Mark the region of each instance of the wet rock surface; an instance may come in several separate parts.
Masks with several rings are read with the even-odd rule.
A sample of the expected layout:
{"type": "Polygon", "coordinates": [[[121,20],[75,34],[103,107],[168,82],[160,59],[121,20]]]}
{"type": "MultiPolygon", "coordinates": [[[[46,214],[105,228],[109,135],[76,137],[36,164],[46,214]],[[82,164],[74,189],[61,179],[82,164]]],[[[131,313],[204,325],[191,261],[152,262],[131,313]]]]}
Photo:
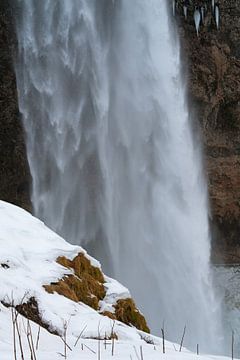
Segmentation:
{"type": "Polygon", "coordinates": [[[31,210],[30,201],[30,176],[25,147],[23,129],[21,123],[18,107],[18,102],[16,86],[16,81],[13,63],[13,56],[16,46],[16,41],[14,33],[13,15],[11,7],[11,2],[7,0],[1,0],[0,5],[0,95],[0,183],[0,199],[11,202],[28,210],[31,210]]]}
{"type": "Polygon", "coordinates": [[[217,262],[239,262],[240,258],[236,254],[240,253],[240,0],[226,0],[210,1],[176,1],[175,20],[179,27],[184,56],[188,63],[185,70],[187,81],[190,101],[193,105],[193,113],[197,114],[199,119],[202,130],[209,183],[209,188],[211,208],[211,220],[213,232],[213,242],[214,246],[213,259],[217,262]],[[200,11],[204,6],[204,19],[202,15],[198,36],[195,28],[194,13],[196,9],[200,11]],[[216,5],[219,11],[219,28],[217,28],[216,17],[216,5]],[[187,4],[187,17],[184,16],[184,8],[187,4]]]}

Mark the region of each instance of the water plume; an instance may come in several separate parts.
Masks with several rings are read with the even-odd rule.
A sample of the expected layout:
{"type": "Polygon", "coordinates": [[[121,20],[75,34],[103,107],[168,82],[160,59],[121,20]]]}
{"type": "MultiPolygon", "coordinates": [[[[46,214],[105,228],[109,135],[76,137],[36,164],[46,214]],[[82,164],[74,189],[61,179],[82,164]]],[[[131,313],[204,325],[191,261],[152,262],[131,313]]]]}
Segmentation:
{"type": "Polygon", "coordinates": [[[162,0],[73,0],[69,1],[45,0],[19,0],[20,11],[17,17],[17,29],[19,52],[16,67],[20,107],[26,134],[28,157],[33,180],[32,199],[35,214],[71,242],[85,247],[102,262],[105,271],[125,283],[130,289],[138,304],[147,316],[152,330],[159,334],[164,320],[167,338],[179,341],[183,328],[186,323],[185,345],[195,347],[198,342],[203,350],[218,347],[219,323],[218,307],[213,292],[209,266],[210,248],[207,191],[202,167],[199,147],[192,134],[181,74],[179,42],[174,38],[166,2],[162,0]]]}

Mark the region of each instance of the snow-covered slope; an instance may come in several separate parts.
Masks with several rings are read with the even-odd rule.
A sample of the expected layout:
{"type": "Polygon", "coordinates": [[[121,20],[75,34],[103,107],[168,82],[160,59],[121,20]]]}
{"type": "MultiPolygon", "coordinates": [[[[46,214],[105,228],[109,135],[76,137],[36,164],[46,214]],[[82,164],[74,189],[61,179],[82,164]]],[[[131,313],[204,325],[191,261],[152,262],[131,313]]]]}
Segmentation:
{"type": "MultiPolygon", "coordinates": [[[[100,268],[100,264],[86,253],[81,247],[70,245],[48,228],[40,221],[16,206],[0,201],[0,342],[0,360],[25,359],[42,359],[47,360],[62,359],[66,352],[67,359],[137,359],[154,360],[162,357],[196,359],[196,355],[183,348],[179,353],[179,345],[166,342],[166,355],[162,354],[162,339],[152,336],[118,321],[114,321],[81,302],[77,302],[56,293],[50,294],[45,290],[44,285],[56,282],[68,273],[72,275],[72,270],[62,266],[55,261],[60,255],[72,260],[81,252],[89,260],[93,266],[100,268]],[[58,334],[57,336],[18,313],[15,308],[34,320],[40,318],[40,323],[58,334]],[[30,309],[24,305],[32,302],[34,303],[30,309]],[[16,347],[16,358],[13,352],[16,347]]],[[[105,284],[106,294],[100,305],[103,310],[113,312],[114,306],[119,299],[130,298],[129,291],[115,280],[105,277],[105,284]]]]}
{"type": "MultiPolygon", "coordinates": [[[[66,358],[70,360],[111,360],[157,360],[161,359],[170,360],[229,360],[229,358],[201,355],[198,356],[184,348],[179,353],[179,345],[165,341],[165,354],[163,354],[162,340],[158,338],[152,337],[153,344],[149,344],[142,340],[131,328],[125,327],[121,330],[125,339],[114,341],[113,344],[111,340],[103,341],[105,340],[88,339],[83,337],[78,340],[68,328],[66,339],[67,346],[64,345],[64,341],[58,336],[51,334],[42,328],[39,335],[39,327],[34,323],[30,322],[30,326],[32,335],[32,342],[35,356],[34,360],[57,360],[64,359],[66,354],[66,358]]],[[[11,311],[0,305],[0,356],[1,360],[14,360],[14,347],[12,326],[11,311]]],[[[31,352],[27,337],[27,320],[19,314],[18,320],[21,336],[21,340],[23,351],[23,360],[31,360],[31,352]]],[[[21,360],[21,354],[18,336],[16,336],[16,347],[17,359],[21,360]]],[[[88,318],[94,323],[94,315],[87,314],[84,319],[88,325],[88,318]]],[[[95,329],[99,325],[97,317],[95,320],[95,329]]],[[[100,323],[100,332],[102,329],[102,323],[100,323]]],[[[31,337],[29,342],[31,343],[31,337]]]]}
{"type": "MultiPolygon", "coordinates": [[[[73,274],[72,270],[65,267],[55,261],[60,256],[71,260],[82,254],[89,260],[92,266],[101,270],[99,262],[87,254],[85,250],[78,246],[74,246],[69,244],[59,236],[48,228],[39,220],[35,218],[27,212],[13,205],[0,201],[0,300],[9,305],[13,302],[15,306],[29,301],[34,298],[37,303],[38,311],[43,323],[58,334],[62,334],[64,322],[69,322],[69,327],[72,333],[78,336],[81,328],[85,324],[87,318],[88,326],[85,332],[85,336],[89,337],[96,336],[96,321],[101,323],[107,333],[111,332],[110,319],[101,315],[90,307],[78,302],[73,301],[56,293],[50,294],[45,290],[44,286],[51,283],[56,284],[60,279],[73,274]]],[[[113,306],[120,299],[126,299],[131,297],[129,292],[126,288],[116,281],[104,275],[104,281],[105,295],[102,301],[100,301],[100,311],[114,312],[113,306]]],[[[121,336],[123,326],[116,323],[116,331],[117,333],[120,325],[119,336],[121,336]]]]}

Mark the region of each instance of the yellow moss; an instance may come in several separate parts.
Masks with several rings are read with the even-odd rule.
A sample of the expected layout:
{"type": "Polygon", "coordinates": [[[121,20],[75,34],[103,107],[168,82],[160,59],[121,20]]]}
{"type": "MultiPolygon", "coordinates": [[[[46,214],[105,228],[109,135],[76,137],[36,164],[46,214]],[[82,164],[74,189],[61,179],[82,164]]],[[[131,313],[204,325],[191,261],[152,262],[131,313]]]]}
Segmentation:
{"type": "Polygon", "coordinates": [[[55,292],[68,298],[74,301],[79,301],[77,296],[74,291],[74,290],[71,289],[65,280],[65,278],[62,279],[58,281],[60,282],[54,283],[49,284],[51,285],[44,285],[45,290],[50,293],[52,294],[55,292]]]}
{"type": "MultiPolygon", "coordinates": [[[[57,262],[63,266],[73,271],[73,275],[66,275],[57,282],[46,285],[44,287],[47,292],[52,293],[56,292],[76,302],[80,301],[88,305],[97,310],[99,309],[99,300],[104,299],[106,292],[104,286],[104,278],[103,274],[99,268],[92,266],[91,262],[80,252],[72,261],[63,256],[57,258],[57,262]]],[[[128,325],[132,325],[141,330],[146,332],[150,332],[144,317],[139,311],[131,298],[118,300],[115,306],[115,314],[107,311],[101,314],[107,316],[113,320],[118,320],[128,325]]]]}
{"type": "Polygon", "coordinates": [[[136,307],[135,303],[134,302],[131,298],[126,298],[128,299],[119,299],[114,307],[116,312],[112,313],[108,311],[105,311],[101,313],[102,315],[107,316],[113,320],[117,320],[122,322],[128,325],[132,325],[136,327],[136,328],[145,332],[149,333],[150,331],[147,325],[146,321],[144,317],[139,311],[136,307]]]}
{"type": "Polygon", "coordinates": [[[131,298],[126,298],[128,299],[124,299],[118,300],[115,306],[115,313],[116,319],[128,325],[132,325],[136,327],[136,328],[145,332],[149,333],[150,331],[147,325],[146,321],[144,317],[139,311],[136,307],[135,303],[134,302],[131,298]]]}
{"type": "Polygon", "coordinates": [[[116,315],[113,313],[109,311],[105,311],[101,313],[101,315],[106,316],[113,320],[116,320],[116,315]]]}
{"type": "Polygon", "coordinates": [[[77,302],[80,301],[90,306],[96,310],[98,310],[98,306],[99,300],[102,300],[105,296],[106,292],[103,285],[104,281],[104,277],[99,268],[92,266],[90,261],[83,255],[85,254],[80,253],[72,260],[70,260],[65,257],[59,257],[57,260],[58,263],[65,267],[73,270],[74,275],[66,275],[56,283],[52,283],[44,286],[45,290],[51,293],[55,292],[77,302]]]}
{"type": "Polygon", "coordinates": [[[72,261],[70,260],[65,257],[58,257],[57,262],[65,267],[73,269],[75,274],[81,278],[83,274],[87,274],[89,275],[97,281],[101,282],[99,283],[104,283],[104,277],[100,269],[99,268],[92,265],[89,259],[88,259],[81,253],[79,253],[72,261]]]}

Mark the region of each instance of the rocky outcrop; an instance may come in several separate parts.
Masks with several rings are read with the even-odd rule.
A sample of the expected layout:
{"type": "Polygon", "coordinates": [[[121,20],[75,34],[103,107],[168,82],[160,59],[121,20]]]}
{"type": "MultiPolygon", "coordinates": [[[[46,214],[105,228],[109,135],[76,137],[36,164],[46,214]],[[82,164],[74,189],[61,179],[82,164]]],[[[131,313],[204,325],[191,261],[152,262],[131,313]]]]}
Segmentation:
{"type": "Polygon", "coordinates": [[[217,29],[215,15],[212,5],[212,1],[182,1],[176,1],[175,18],[179,26],[180,35],[184,52],[188,62],[186,72],[190,101],[194,106],[193,112],[198,115],[203,133],[206,161],[208,174],[211,209],[211,220],[213,232],[213,261],[239,261],[240,247],[240,34],[240,5],[238,0],[225,0],[215,1],[219,9],[220,18],[219,29],[217,29]],[[204,17],[201,21],[198,37],[196,32],[194,18],[194,10],[201,10],[202,5],[204,9],[204,17]],[[185,18],[183,8],[186,4],[188,11],[187,18],[185,18]]]}
{"type": "Polygon", "coordinates": [[[146,321],[144,317],[137,308],[133,299],[129,297],[116,299],[115,303],[112,306],[112,311],[101,311],[101,303],[107,294],[104,284],[105,284],[105,280],[104,275],[99,267],[96,267],[91,264],[90,260],[85,257],[83,253],[79,253],[72,261],[63,256],[57,257],[57,262],[64,267],[71,270],[73,274],[67,274],[57,282],[52,283],[49,285],[43,285],[46,291],[52,294],[55,292],[75,302],[82,302],[93,308],[94,310],[99,311],[102,315],[107,316],[113,320],[118,320],[128,325],[133,326],[142,331],[149,333],[150,331],[146,321]]]}
{"type": "Polygon", "coordinates": [[[0,75],[0,121],[1,125],[0,130],[0,199],[11,202],[24,208],[30,210],[30,176],[26,154],[24,139],[24,134],[19,115],[15,73],[13,65],[13,53],[16,42],[14,34],[13,18],[11,9],[10,2],[6,0],[1,0],[0,5],[0,75]]]}

